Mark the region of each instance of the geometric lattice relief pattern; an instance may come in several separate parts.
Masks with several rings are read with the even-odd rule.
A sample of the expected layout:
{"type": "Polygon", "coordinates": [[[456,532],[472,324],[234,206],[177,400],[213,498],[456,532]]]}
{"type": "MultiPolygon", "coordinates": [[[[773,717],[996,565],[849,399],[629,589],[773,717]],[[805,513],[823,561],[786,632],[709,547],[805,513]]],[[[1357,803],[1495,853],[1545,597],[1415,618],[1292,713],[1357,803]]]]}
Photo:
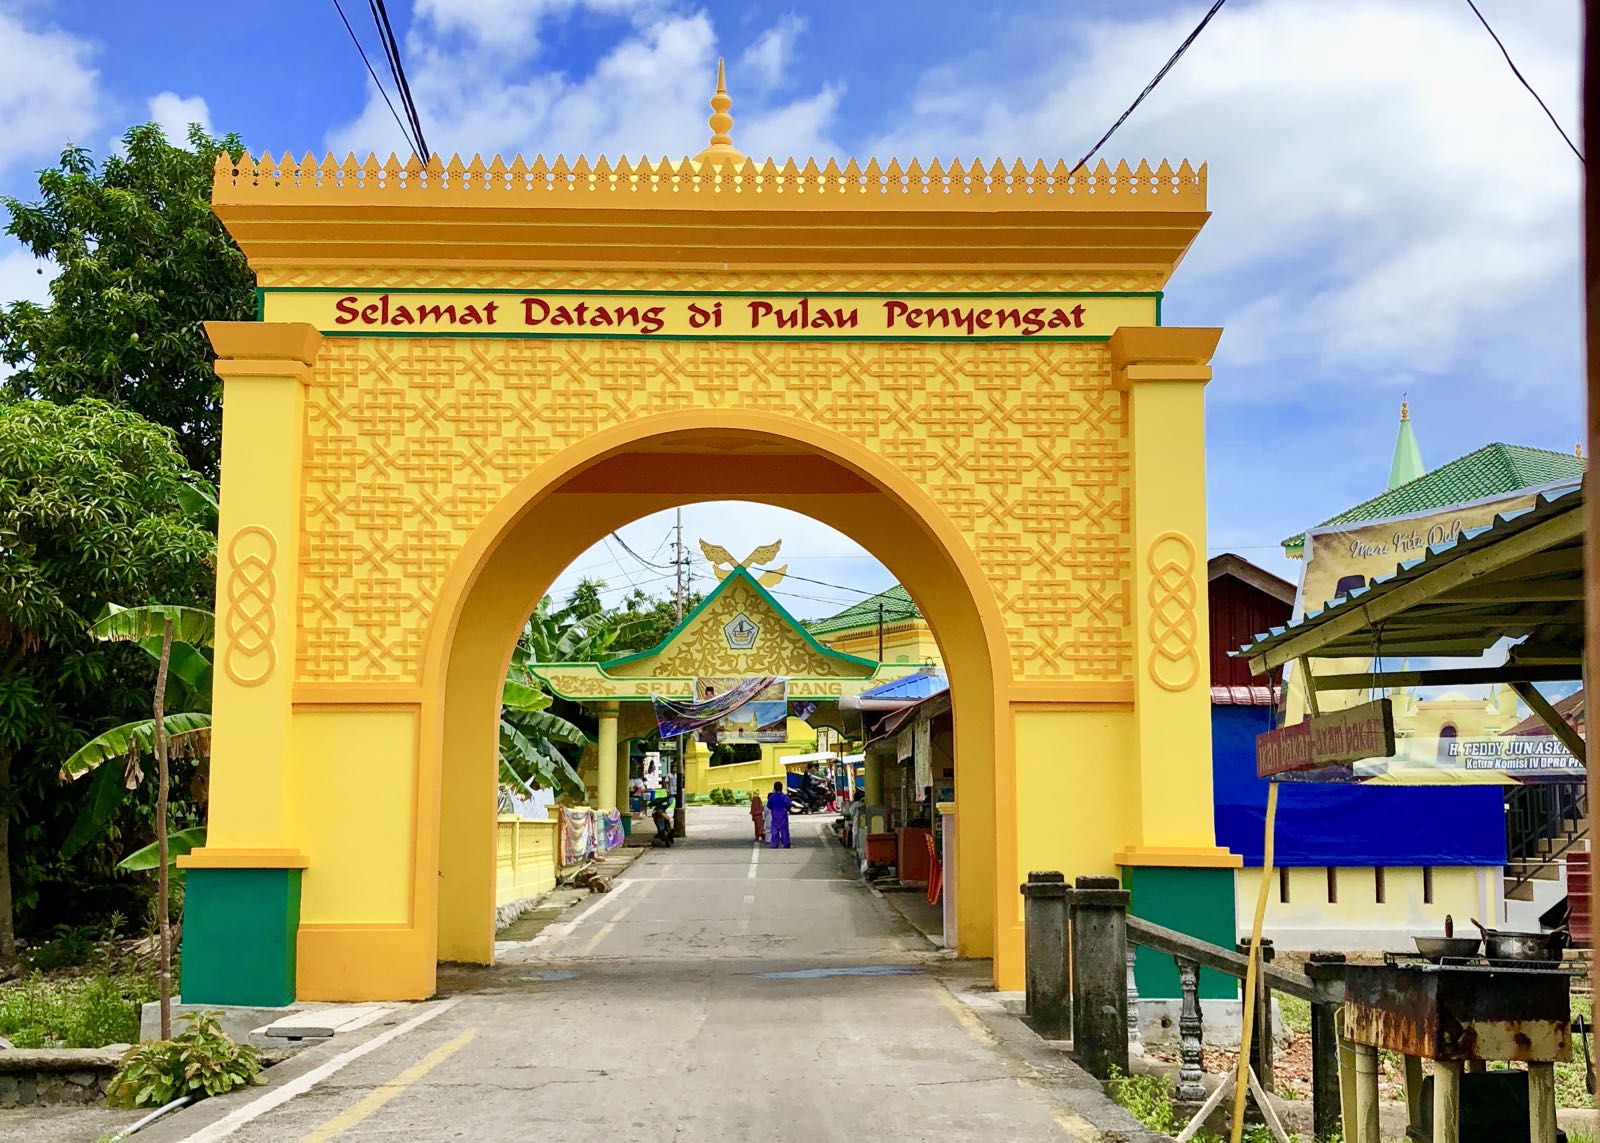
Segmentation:
{"type": "Polygon", "coordinates": [[[877,452],[927,489],[964,536],[998,598],[1018,675],[1103,680],[1131,678],[1129,509],[1126,398],[1113,388],[1105,343],[876,343],[559,341],[329,337],[323,342],[307,397],[303,541],[297,646],[298,678],[310,682],[418,680],[424,631],[452,558],[508,487],[560,450],[608,427],[663,411],[690,408],[743,408],[792,415],[801,426],[832,429],[877,452]]]}

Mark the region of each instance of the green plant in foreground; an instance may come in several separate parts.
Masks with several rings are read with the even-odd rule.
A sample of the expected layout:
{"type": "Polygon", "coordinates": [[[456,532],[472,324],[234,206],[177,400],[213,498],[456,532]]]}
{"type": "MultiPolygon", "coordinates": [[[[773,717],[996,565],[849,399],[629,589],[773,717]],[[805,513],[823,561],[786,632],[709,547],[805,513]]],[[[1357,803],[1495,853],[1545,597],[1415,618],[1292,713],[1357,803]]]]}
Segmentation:
{"type": "Polygon", "coordinates": [[[1112,1075],[1106,1084],[1107,1091],[1113,1100],[1130,1112],[1140,1123],[1151,1129],[1172,1134],[1183,1128],[1172,1102],[1173,1089],[1164,1078],[1156,1075],[1128,1075],[1113,1067],[1112,1075]]]}
{"type": "Polygon", "coordinates": [[[261,1066],[258,1052],[252,1047],[237,1044],[220,1028],[218,1013],[208,1012],[181,1016],[190,1026],[171,1039],[133,1046],[123,1057],[122,1068],[113,1079],[106,1094],[111,1107],[159,1107],[184,1096],[199,1099],[258,1083],[261,1066]]]}

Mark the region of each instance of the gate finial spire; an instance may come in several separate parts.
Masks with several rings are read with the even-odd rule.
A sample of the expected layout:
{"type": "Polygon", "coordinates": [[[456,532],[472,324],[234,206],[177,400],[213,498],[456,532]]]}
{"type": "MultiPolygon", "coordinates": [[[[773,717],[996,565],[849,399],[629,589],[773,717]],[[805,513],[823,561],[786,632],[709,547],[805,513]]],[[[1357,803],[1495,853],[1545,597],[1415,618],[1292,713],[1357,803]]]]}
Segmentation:
{"type": "Polygon", "coordinates": [[[731,135],[734,119],[729,113],[732,101],[726,89],[724,60],[719,57],[716,89],[710,101],[713,112],[708,121],[713,133],[708,147],[694,157],[697,162],[721,163],[742,160],[746,157],[733,147],[731,135]]]}

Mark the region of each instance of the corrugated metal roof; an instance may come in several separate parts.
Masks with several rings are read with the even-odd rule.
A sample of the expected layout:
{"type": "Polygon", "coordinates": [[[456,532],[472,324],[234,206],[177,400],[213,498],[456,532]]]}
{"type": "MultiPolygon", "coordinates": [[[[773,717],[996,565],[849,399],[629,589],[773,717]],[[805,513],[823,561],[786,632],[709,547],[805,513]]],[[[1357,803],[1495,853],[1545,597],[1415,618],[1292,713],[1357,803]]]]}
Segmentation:
{"type": "Polygon", "coordinates": [[[949,689],[946,676],[936,672],[920,672],[890,680],[864,692],[858,697],[862,700],[899,700],[909,702],[920,701],[949,689]]]}
{"type": "MultiPolygon", "coordinates": [[[[1323,521],[1318,527],[1402,516],[1486,498],[1582,476],[1586,468],[1586,460],[1571,454],[1494,442],[1323,521]]],[[[1282,540],[1284,548],[1298,551],[1306,539],[1303,533],[1282,540]]]]}
{"type": "MultiPolygon", "coordinates": [[[[1325,608],[1307,613],[1302,618],[1257,634],[1254,640],[1240,649],[1236,654],[1254,659],[1279,644],[1306,633],[1338,616],[1366,606],[1392,591],[1467,554],[1502,541],[1566,512],[1582,512],[1583,492],[1581,484],[1540,493],[1531,507],[1497,515],[1489,525],[1463,531],[1453,540],[1430,546],[1421,557],[1399,564],[1392,575],[1374,578],[1369,584],[1335,598],[1325,608]]],[[[1383,654],[1429,654],[1425,648],[1412,649],[1400,644],[1391,634],[1385,633],[1382,642],[1383,654]]],[[[1515,624],[1500,624],[1501,632],[1495,635],[1492,623],[1483,630],[1490,644],[1514,629],[1515,624]]],[[[1472,609],[1495,608],[1495,602],[1491,600],[1462,605],[1463,614],[1470,617],[1472,609]]],[[[1317,654],[1334,657],[1340,652],[1324,647],[1317,654]]],[[[1361,650],[1346,650],[1344,654],[1360,654],[1361,650]]]]}

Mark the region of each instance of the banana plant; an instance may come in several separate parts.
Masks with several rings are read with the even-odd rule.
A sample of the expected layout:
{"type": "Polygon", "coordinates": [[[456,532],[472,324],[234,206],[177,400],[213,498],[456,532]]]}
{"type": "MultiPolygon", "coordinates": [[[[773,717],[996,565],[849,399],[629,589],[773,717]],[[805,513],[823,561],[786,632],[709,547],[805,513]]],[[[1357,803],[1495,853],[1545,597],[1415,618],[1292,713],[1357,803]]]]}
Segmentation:
{"type": "MultiPolygon", "coordinates": [[[[175,628],[167,663],[169,679],[180,683],[184,710],[164,715],[163,724],[170,757],[201,759],[209,756],[211,716],[212,664],[207,652],[214,641],[215,621],[212,613],[202,609],[164,605],[127,608],[110,603],[89,630],[96,639],[134,642],[159,663],[165,621],[171,617],[175,628]]],[[[141,761],[155,754],[155,719],[134,720],[106,731],[84,744],[61,765],[61,779],[72,780],[93,774],[93,786],[84,807],[62,848],[69,856],[100,833],[130,790],[138,786],[143,776],[141,761]],[[121,768],[103,766],[114,759],[125,763],[121,768]]]]}
{"type": "Polygon", "coordinates": [[[521,667],[514,664],[503,685],[499,760],[502,784],[515,787],[538,787],[554,789],[560,794],[582,800],[585,789],[581,778],[555,744],[561,742],[582,747],[589,739],[580,727],[547,710],[553,700],[521,667]]]}
{"type": "Polygon", "coordinates": [[[69,780],[99,768],[112,757],[125,758],[123,785],[131,790],[144,779],[140,761],[147,748],[154,754],[157,766],[156,845],[155,866],[158,876],[157,909],[159,924],[159,988],[161,1039],[171,1038],[171,951],[169,866],[173,859],[169,842],[168,809],[171,758],[177,753],[192,756],[209,749],[209,713],[189,712],[188,717],[173,724],[166,712],[167,689],[175,658],[181,659],[193,683],[185,682],[193,689],[201,686],[209,706],[210,664],[199,649],[214,644],[215,616],[202,609],[160,604],[129,608],[112,605],[89,628],[91,636],[100,640],[133,642],[155,655],[158,663],[151,719],[114,728],[85,745],[63,764],[62,777],[69,780]],[[190,652],[174,656],[174,647],[184,647],[190,652]]]}

